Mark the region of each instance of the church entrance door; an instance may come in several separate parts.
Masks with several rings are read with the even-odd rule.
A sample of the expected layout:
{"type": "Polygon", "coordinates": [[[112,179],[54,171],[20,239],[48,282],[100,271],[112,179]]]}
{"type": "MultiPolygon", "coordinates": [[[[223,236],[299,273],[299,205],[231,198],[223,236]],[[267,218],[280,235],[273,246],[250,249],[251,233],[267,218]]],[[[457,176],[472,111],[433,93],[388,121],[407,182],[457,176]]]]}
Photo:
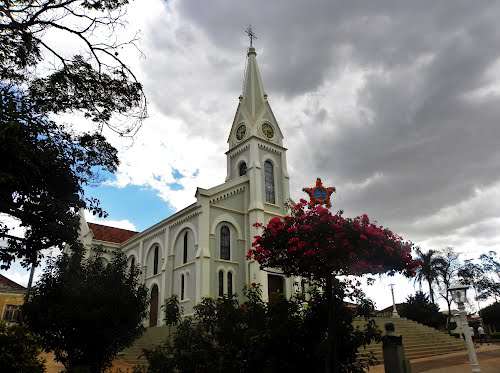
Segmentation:
{"type": "Polygon", "coordinates": [[[284,280],[283,276],[278,275],[268,274],[268,293],[269,301],[272,302],[277,300],[281,297],[285,297],[284,290],[284,280]]]}
{"type": "Polygon", "coordinates": [[[150,315],[149,319],[150,319],[149,325],[150,327],[155,326],[157,326],[158,316],[158,287],[155,283],[153,286],[151,290],[150,307],[150,315]]]}

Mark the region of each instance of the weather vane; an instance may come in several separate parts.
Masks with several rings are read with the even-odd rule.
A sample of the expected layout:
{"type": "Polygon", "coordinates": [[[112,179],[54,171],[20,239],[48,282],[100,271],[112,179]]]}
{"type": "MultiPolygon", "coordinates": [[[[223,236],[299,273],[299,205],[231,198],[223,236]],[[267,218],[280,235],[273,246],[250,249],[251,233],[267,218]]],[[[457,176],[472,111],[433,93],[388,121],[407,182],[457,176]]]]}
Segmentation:
{"type": "Polygon", "coordinates": [[[253,47],[253,39],[257,39],[257,37],[252,29],[252,27],[250,24],[245,31],[245,32],[248,36],[250,40],[250,47],[253,47]]]}
{"type": "Polygon", "coordinates": [[[307,188],[303,188],[303,191],[309,195],[310,199],[309,206],[320,205],[324,205],[328,208],[332,207],[331,206],[331,202],[330,200],[332,193],[336,191],[335,187],[324,187],[320,178],[317,178],[315,187],[307,188]]]}

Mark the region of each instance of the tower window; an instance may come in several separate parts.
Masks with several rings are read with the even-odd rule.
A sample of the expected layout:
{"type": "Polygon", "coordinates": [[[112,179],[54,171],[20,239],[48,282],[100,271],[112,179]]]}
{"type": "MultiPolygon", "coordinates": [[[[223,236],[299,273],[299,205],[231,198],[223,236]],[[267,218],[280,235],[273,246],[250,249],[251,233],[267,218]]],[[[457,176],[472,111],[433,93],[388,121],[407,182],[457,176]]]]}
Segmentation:
{"type": "Polygon", "coordinates": [[[247,168],[246,161],[245,163],[244,161],[239,164],[239,176],[243,176],[247,174],[247,168]]]}
{"type": "Polygon", "coordinates": [[[218,274],[218,294],[221,298],[224,294],[224,273],[221,269],[218,274]]]}
{"type": "Polygon", "coordinates": [[[272,161],[266,160],[264,164],[265,182],[265,194],[266,202],[274,204],[275,202],[275,196],[274,177],[274,173],[272,161]]]}
{"type": "Polygon", "coordinates": [[[227,275],[227,291],[229,296],[231,296],[233,293],[233,276],[232,272],[228,272],[227,275]]]}
{"type": "Polygon", "coordinates": [[[188,232],[186,231],[184,235],[183,244],[183,263],[185,263],[187,262],[188,250],[188,232]]]}
{"type": "Polygon", "coordinates": [[[228,227],[229,226],[223,225],[220,230],[220,259],[226,260],[230,260],[230,231],[228,227]]]}
{"type": "Polygon", "coordinates": [[[159,253],[159,247],[157,246],[155,246],[154,251],[154,256],[153,269],[153,273],[155,276],[158,272],[159,253]]]}

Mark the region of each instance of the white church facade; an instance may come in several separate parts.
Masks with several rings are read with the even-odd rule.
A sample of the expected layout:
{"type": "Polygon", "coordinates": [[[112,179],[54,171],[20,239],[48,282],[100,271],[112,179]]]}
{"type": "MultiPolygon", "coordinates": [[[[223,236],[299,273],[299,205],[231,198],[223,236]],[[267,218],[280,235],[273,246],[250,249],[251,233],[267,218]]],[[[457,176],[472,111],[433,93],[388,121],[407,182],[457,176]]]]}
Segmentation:
{"type": "Polygon", "coordinates": [[[243,89],[228,138],[227,163],[227,176],[225,182],[209,189],[197,188],[196,193],[196,202],[141,232],[134,232],[81,221],[80,238],[87,248],[99,245],[109,252],[120,250],[126,254],[130,264],[139,266],[142,272],[142,280],[150,291],[151,303],[149,326],[163,325],[160,307],[166,298],[177,295],[185,315],[193,313],[193,307],[205,297],[215,298],[221,295],[231,293],[241,297],[244,286],[254,283],[261,284],[265,301],[275,293],[281,293],[289,297],[293,290],[292,279],[260,270],[258,263],[246,259],[246,254],[251,246],[254,236],[259,233],[253,225],[256,221],[265,223],[273,217],[286,215],[286,203],[289,199],[289,178],[287,170],[286,150],[283,146],[283,135],[269,104],[258,68],[255,49],[250,46],[248,50],[243,89]]]}

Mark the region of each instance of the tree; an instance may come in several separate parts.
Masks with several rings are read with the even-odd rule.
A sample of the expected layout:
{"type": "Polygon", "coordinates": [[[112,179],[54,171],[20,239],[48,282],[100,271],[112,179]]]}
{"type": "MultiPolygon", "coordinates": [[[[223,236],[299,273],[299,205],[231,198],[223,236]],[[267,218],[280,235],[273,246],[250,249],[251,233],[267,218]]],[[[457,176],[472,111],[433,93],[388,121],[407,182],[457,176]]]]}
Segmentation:
{"type": "Polygon", "coordinates": [[[483,319],[484,323],[494,327],[496,330],[500,330],[500,302],[496,302],[484,308],[480,311],[480,315],[483,319]]]}
{"type": "Polygon", "coordinates": [[[31,335],[29,331],[24,327],[20,325],[7,326],[4,322],[0,321],[0,359],[2,366],[2,372],[7,373],[43,373],[45,370],[43,361],[39,358],[40,348],[37,339],[31,335]]]}
{"type": "MultiPolygon", "coordinates": [[[[186,373],[253,372],[319,372],[323,369],[324,326],[329,313],[325,295],[319,292],[310,292],[307,302],[298,296],[288,300],[282,297],[273,302],[268,303],[262,302],[260,286],[254,285],[244,291],[246,299],[241,305],[234,296],[215,299],[205,299],[195,307],[193,316],[180,320],[174,317],[170,320],[178,320],[171,341],[145,352],[148,362],[147,373],[182,372],[186,373]]],[[[365,299],[362,293],[358,292],[354,295],[361,305],[354,310],[343,304],[339,304],[339,316],[336,320],[341,346],[342,364],[349,365],[351,373],[363,372],[368,363],[357,360],[357,350],[379,336],[374,323],[368,322],[364,329],[355,329],[352,324],[354,316],[366,316],[373,312],[373,305],[365,299]]],[[[175,297],[168,303],[178,302],[175,297]]]]}
{"type": "Polygon", "coordinates": [[[428,299],[430,298],[419,290],[415,295],[411,295],[407,298],[406,303],[402,304],[400,310],[400,316],[413,320],[422,324],[437,328],[445,327],[446,321],[446,317],[439,311],[439,307],[428,299]]]}
{"type": "Polygon", "coordinates": [[[103,133],[107,129],[129,137],[136,132],[146,112],[146,101],[141,85],[120,55],[124,47],[134,44],[136,38],[126,41],[117,40],[123,25],[122,16],[128,0],[27,0],[9,1],[0,3],[0,144],[0,212],[17,219],[26,230],[24,239],[10,235],[8,226],[0,222],[0,239],[8,239],[8,247],[0,249],[0,260],[2,268],[8,268],[13,260],[19,257],[24,265],[36,264],[42,255],[42,250],[51,247],[62,247],[64,242],[72,242],[77,238],[79,208],[85,207],[96,214],[103,215],[97,200],[85,197],[83,186],[98,181],[101,171],[114,172],[118,164],[117,152],[106,140],[103,133]],[[78,131],[70,124],[56,123],[57,115],[64,112],[82,116],[94,124],[85,131],[78,131]],[[54,41],[54,36],[73,42],[79,54],[69,55],[54,41]]]}
{"type": "Polygon", "coordinates": [[[32,295],[24,305],[22,311],[29,329],[40,337],[44,350],[54,352],[56,360],[62,362],[69,372],[78,367],[85,367],[89,373],[100,373],[111,364],[112,360],[118,352],[132,343],[143,331],[142,321],[147,315],[148,292],[145,286],[139,283],[140,273],[138,268],[128,268],[126,257],[123,253],[117,253],[105,268],[98,253],[84,260],[83,248],[74,248],[72,255],[64,254],[54,262],[49,263],[42,277],[33,289],[32,295]]]}
{"type": "Polygon", "coordinates": [[[427,282],[429,287],[429,292],[430,298],[432,303],[435,303],[433,283],[437,281],[438,277],[438,272],[437,268],[439,259],[437,251],[431,250],[426,252],[422,252],[420,248],[416,248],[416,258],[421,262],[421,266],[416,270],[415,282],[419,283],[421,289],[423,280],[427,282]]]}
{"type": "Polygon", "coordinates": [[[329,311],[326,347],[325,372],[349,371],[347,367],[342,367],[339,363],[339,334],[336,330],[335,322],[339,300],[343,300],[343,291],[334,291],[334,289],[346,289],[345,282],[337,276],[402,272],[409,276],[414,275],[418,262],[413,260],[411,256],[412,243],[405,241],[388,229],[373,224],[366,215],[352,219],[343,217],[342,212],[333,215],[330,211],[320,206],[312,206],[306,210],[307,203],[304,199],[292,207],[292,214],[281,219],[277,217],[270,220],[266,227],[259,223],[255,226],[264,228],[262,234],[255,237],[252,248],[248,254],[248,259],[255,259],[263,269],[272,268],[281,270],[287,276],[301,276],[320,283],[324,288],[329,311]]]}
{"type": "Polygon", "coordinates": [[[483,300],[489,297],[493,296],[496,302],[500,296],[500,263],[497,258],[497,254],[493,251],[489,251],[489,252],[480,256],[481,266],[483,271],[485,275],[485,280],[483,284],[481,284],[482,295],[481,296],[483,300]]]}
{"type": "Polygon", "coordinates": [[[461,263],[459,259],[459,255],[453,249],[449,247],[444,250],[441,254],[437,262],[437,266],[439,289],[439,293],[442,298],[446,301],[448,310],[448,316],[451,317],[451,308],[452,298],[450,293],[448,290],[453,283],[457,280],[458,272],[461,267],[461,263]]]}

